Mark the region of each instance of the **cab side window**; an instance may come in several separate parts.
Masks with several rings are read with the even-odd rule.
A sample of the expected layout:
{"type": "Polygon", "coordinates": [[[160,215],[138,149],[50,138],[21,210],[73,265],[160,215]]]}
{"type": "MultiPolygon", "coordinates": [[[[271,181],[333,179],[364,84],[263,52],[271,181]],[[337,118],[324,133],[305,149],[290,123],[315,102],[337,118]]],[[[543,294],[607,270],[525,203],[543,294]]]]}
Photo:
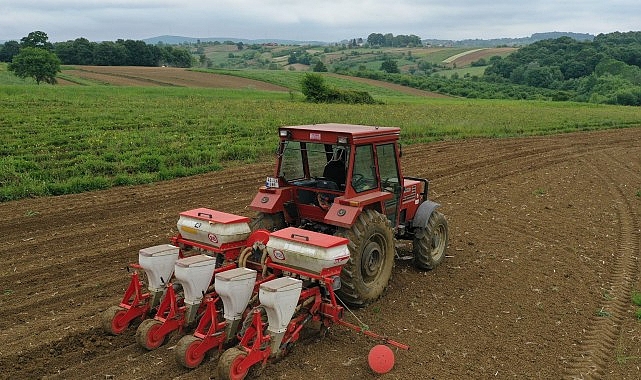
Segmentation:
{"type": "Polygon", "coordinates": [[[374,156],[373,148],[371,145],[357,146],[356,149],[355,158],[351,184],[356,192],[361,192],[373,189],[378,187],[378,182],[376,175],[374,156]]]}
{"type": "Polygon", "coordinates": [[[399,173],[398,172],[395,148],[393,144],[377,145],[377,153],[379,166],[379,170],[383,187],[384,190],[396,194],[400,193],[399,173]]]}

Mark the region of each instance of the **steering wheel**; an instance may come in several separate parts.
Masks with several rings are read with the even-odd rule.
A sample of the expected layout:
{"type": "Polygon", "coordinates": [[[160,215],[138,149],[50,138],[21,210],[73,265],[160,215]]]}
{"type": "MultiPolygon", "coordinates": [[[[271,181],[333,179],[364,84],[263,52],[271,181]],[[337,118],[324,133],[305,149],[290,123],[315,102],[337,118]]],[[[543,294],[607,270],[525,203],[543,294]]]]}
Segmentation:
{"type": "Polygon", "coordinates": [[[356,190],[364,185],[366,181],[364,176],[362,174],[356,173],[352,175],[352,188],[353,186],[356,190]]]}

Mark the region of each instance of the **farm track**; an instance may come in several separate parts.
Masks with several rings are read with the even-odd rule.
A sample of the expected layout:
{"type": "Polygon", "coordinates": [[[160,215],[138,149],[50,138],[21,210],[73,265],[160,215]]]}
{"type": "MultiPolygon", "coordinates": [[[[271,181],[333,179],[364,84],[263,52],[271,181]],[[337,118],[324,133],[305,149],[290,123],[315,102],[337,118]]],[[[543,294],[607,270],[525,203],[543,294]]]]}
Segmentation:
{"type": "Polygon", "coordinates": [[[449,58],[442,62],[455,67],[463,67],[469,65],[473,62],[481,58],[487,59],[488,56],[499,55],[499,56],[508,54],[516,50],[516,48],[508,47],[502,48],[489,48],[477,49],[466,52],[449,58]]]}
{"type": "MultiPolygon", "coordinates": [[[[374,330],[410,345],[412,350],[397,352],[395,369],[380,379],[423,378],[637,378],[639,373],[633,358],[626,367],[617,364],[618,349],[630,357],[638,356],[639,328],[630,313],[630,293],[639,289],[640,220],[641,200],[634,193],[641,189],[641,127],[623,130],[518,139],[454,141],[404,147],[403,165],[406,175],[429,177],[432,197],[440,203],[451,227],[447,261],[434,272],[416,271],[409,262],[398,261],[387,294],[370,307],[353,312],[374,330]]],[[[178,335],[152,353],[136,345],[134,324],[123,336],[109,336],[100,329],[100,313],[118,301],[128,283],[127,264],[136,260],[139,248],[165,243],[174,232],[178,213],[199,206],[250,216],[254,213],[246,207],[272,167],[270,162],[154,184],[59,197],[30,199],[0,204],[0,229],[5,237],[0,254],[6,264],[0,269],[0,340],[1,378],[103,379],[109,375],[116,379],[161,378],[196,379],[214,376],[215,362],[207,362],[193,372],[178,367],[172,355],[178,335]]],[[[268,366],[261,378],[376,378],[367,370],[366,355],[373,342],[343,328],[334,328],[325,340],[301,343],[282,361],[268,366]]]]}

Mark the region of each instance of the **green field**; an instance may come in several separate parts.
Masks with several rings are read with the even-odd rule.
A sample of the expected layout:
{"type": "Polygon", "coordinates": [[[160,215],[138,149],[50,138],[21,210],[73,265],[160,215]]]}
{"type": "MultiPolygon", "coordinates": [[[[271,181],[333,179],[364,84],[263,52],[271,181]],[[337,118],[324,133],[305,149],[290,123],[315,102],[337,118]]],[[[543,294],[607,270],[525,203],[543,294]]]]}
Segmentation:
{"type": "MultiPolygon", "coordinates": [[[[336,122],[401,127],[403,144],[476,137],[508,137],[636,126],[641,125],[641,113],[638,108],[577,103],[440,99],[416,97],[343,79],[328,79],[331,85],[367,90],[384,105],[307,104],[299,93],[265,92],[245,89],[236,90],[154,87],[65,86],[36,85],[14,80],[0,68],[0,202],[28,197],[74,193],[123,185],[146,183],[216,170],[233,161],[255,162],[273,154],[277,140],[276,131],[279,126],[311,123],[336,122]]],[[[295,87],[300,74],[281,71],[266,80],[295,87]]]]}

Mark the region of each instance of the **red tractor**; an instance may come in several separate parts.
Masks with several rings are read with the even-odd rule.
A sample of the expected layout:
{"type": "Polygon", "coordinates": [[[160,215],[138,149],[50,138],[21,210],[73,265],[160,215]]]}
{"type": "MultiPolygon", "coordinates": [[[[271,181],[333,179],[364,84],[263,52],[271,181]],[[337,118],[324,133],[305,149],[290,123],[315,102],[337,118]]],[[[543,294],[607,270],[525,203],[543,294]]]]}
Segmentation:
{"type": "Polygon", "coordinates": [[[343,302],[353,306],[363,306],[379,298],[388,284],[393,269],[395,254],[395,239],[413,240],[414,265],[423,270],[433,269],[444,260],[448,236],[447,219],[437,210],[440,205],[428,199],[428,183],[426,179],[402,176],[400,160],[399,128],[341,124],[332,123],[283,127],[279,129],[280,142],[278,146],[276,171],[259,190],[250,207],[259,213],[252,223],[252,230],[263,229],[274,231],[290,226],[347,238],[350,257],[341,272],[337,294],[343,302]]]}
{"type": "Polygon", "coordinates": [[[399,128],[391,128],[338,124],[281,127],[276,172],[260,189],[250,206],[259,213],[253,221],[246,217],[203,208],[181,212],[177,225],[178,233],[170,243],[141,249],[128,286],[120,303],[103,312],[103,327],[109,333],[117,335],[125,332],[134,320],[142,319],[136,331],[136,341],[149,350],[160,347],[174,331],[189,332],[180,339],[175,348],[177,362],[188,368],[196,368],[210,352],[221,354],[217,372],[221,379],[244,379],[252,367],[286,355],[310,321],[321,325],[320,334],[333,324],[344,326],[401,349],[409,347],[343,320],[344,304],[363,306],[380,297],[389,282],[395,258],[395,239],[413,240],[414,263],[421,269],[432,269],[444,260],[448,231],[446,218],[437,210],[439,204],[428,200],[428,180],[402,176],[400,163],[399,128]]]}

